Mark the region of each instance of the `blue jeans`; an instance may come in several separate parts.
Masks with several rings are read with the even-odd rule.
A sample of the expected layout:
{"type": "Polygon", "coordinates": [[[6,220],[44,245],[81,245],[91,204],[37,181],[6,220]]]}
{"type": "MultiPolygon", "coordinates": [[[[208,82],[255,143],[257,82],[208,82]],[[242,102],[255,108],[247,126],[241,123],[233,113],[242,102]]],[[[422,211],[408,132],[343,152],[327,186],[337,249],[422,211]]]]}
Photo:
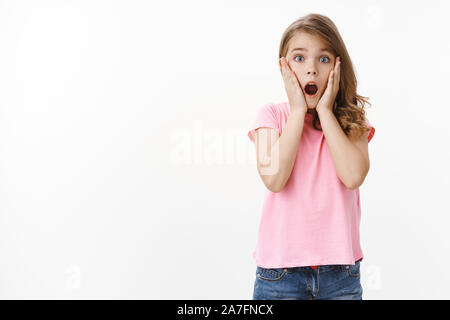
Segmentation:
{"type": "Polygon", "coordinates": [[[253,300],[275,300],[284,299],[307,300],[362,300],[362,296],[363,290],[360,281],[360,259],[353,265],[323,265],[315,269],[309,267],[273,268],[264,268],[257,266],[256,273],[256,278],[254,285],[253,300]]]}

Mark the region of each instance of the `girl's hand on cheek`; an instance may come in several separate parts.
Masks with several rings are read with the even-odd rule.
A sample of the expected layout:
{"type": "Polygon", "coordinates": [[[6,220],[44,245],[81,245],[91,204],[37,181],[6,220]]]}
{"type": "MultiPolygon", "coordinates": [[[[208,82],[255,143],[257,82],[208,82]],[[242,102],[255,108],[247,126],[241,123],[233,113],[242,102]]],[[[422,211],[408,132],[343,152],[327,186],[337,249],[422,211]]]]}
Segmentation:
{"type": "Polygon", "coordinates": [[[334,107],[336,97],[339,90],[340,76],[340,57],[337,57],[333,70],[329,73],[327,85],[326,89],[318,103],[316,109],[318,113],[325,111],[333,111],[333,105],[334,107]]]}
{"type": "Polygon", "coordinates": [[[285,57],[282,57],[279,61],[280,66],[280,70],[282,74],[286,92],[288,97],[290,107],[290,111],[298,111],[306,113],[307,111],[307,106],[305,98],[298,79],[295,74],[291,69],[285,57]]]}

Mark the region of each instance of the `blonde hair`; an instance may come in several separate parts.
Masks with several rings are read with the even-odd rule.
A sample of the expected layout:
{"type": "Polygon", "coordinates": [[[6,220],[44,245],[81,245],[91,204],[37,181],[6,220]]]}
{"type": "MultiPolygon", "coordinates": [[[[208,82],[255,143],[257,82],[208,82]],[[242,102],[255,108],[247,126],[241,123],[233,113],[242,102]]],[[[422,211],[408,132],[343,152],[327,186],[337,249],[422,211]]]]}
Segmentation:
{"type": "MultiPolygon", "coordinates": [[[[333,112],[337,119],[341,127],[347,136],[359,136],[370,131],[370,127],[367,127],[364,107],[367,104],[371,105],[367,97],[358,95],[356,91],[357,85],[357,81],[352,62],[350,58],[344,43],[338,31],[336,26],[331,19],[323,15],[311,13],[294,21],[284,32],[281,39],[279,51],[279,58],[286,56],[289,42],[293,36],[299,32],[304,32],[321,37],[329,46],[334,55],[339,56],[341,60],[339,89],[333,109],[333,112]]],[[[313,115],[313,125],[316,130],[322,130],[316,126],[321,123],[317,113],[314,108],[313,115]]]]}

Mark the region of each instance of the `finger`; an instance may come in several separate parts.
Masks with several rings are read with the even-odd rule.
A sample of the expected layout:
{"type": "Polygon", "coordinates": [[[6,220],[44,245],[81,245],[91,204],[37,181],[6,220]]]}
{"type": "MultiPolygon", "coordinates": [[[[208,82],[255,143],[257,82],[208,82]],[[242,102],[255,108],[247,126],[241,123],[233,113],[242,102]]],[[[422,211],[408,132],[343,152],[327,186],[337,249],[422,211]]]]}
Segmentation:
{"type": "Polygon", "coordinates": [[[283,72],[284,78],[286,81],[290,79],[290,76],[288,66],[287,68],[286,64],[283,64],[283,72]]]}
{"type": "Polygon", "coordinates": [[[282,58],[280,58],[278,62],[279,63],[279,67],[281,74],[283,71],[283,67],[282,58]]]}
{"type": "Polygon", "coordinates": [[[283,60],[281,60],[280,64],[280,68],[282,72],[283,76],[285,75],[286,71],[285,65],[283,60]]]}
{"type": "Polygon", "coordinates": [[[339,88],[340,78],[341,62],[340,57],[338,57],[338,62],[336,68],[335,85],[337,91],[339,88]]]}
{"type": "Polygon", "coordinates": [[[289,64],[285,57],[283,57],[283,59],[284,65],[287,71],[291,71],[292,73],[292,69],[291,69],[289,64]]]}
{"type": "Polygon", "coordinates": [[[286,61],[283,56],[281,63],[282,63],[282,67],[285,72],[287,73],[288,69],[286,62],[286,61]]]}
{"type": "Polygon", "coordinates": [[[285,73],[287,77],[291,77],[292,75],[292,73],[288,63],[287,63],[285,59],[283,61],[283,66],[285,73]]]}
{"type": "Polygon", "coordinates": [[[337,59],[335,67],[335,74],[338,75],[340,71],[341,63],[340,57],[337,57],[337,59]]]}
{"type": "Polygon", "coordinates": [[[335,64],[335,68],[336,70],[341,61],[339,55],[338,57],[336,57],[335,64]]]}
{"type": "Polygon", "coordinates": [[[300,81],[295,72],[291,70],[289,66],[287,66],[288,77],[290,78],[294,85],[295,84],[300,86],[300,81]]]}
{"type": "Polygon", "coordinates": [[[335,78],[335,85],[336,93],[339,89],[340,83],[340,70],[339,68],[335,78]]]}
{"type": "Polygon", "coordinates": [[[290,70],[289,66],[285,61],[284,63],[284,67],[287,74],[289,74],[290,70]]]}
{"type": "Polygon", "coordinates": [[[287,62],[286,58],[284,57],[283,57],[279,60],[281,60],[282,68],[284,73],[282,73],[286,76],[286,80],[289,80],[295,84],[299,84],[299,80],[294,72],[290,67],[290,66],[287,62]]]}
{"type": "Polygon", "coordinates": [[[333,72],[334,72],[332,69],[329,75],[327,85],[325,89],[325,92],[327,92],[333,88],[333,72]]]}

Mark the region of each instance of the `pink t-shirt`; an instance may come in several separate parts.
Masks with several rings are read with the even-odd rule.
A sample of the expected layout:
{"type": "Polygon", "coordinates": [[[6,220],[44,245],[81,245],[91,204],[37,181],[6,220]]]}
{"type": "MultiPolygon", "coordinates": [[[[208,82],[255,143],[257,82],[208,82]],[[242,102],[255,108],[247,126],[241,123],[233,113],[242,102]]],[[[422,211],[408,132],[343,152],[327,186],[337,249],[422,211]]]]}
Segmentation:
{"type": "MultiPolygon", "coordinates": [[[[253,255],[257,265],[264,268],[274,268],[342,264],[352,264],[363,257],[360,241],[359,229],[361,212],[359,189],[350,190],[342,183],[337,175],[323,132],[313,128],[312,121],[313,115],[306,113],[304,125],[294,166],[289,180],[280,192],[274,193],[267,189],[265,194],[258,234],[258,240],[253,255]]],[[[254,130],[260,127],[270,127],[278,130],[281,135],[290,113],[289,102],[276,104],[272,103],[263,105],[258,111],[256,118],[248,133],[248,137],[254,143],[254,130]]],[[[366,123],[372,128],[367,137],[369,142],[372,138],[375,130],[366,118],[366,123]]]]}

